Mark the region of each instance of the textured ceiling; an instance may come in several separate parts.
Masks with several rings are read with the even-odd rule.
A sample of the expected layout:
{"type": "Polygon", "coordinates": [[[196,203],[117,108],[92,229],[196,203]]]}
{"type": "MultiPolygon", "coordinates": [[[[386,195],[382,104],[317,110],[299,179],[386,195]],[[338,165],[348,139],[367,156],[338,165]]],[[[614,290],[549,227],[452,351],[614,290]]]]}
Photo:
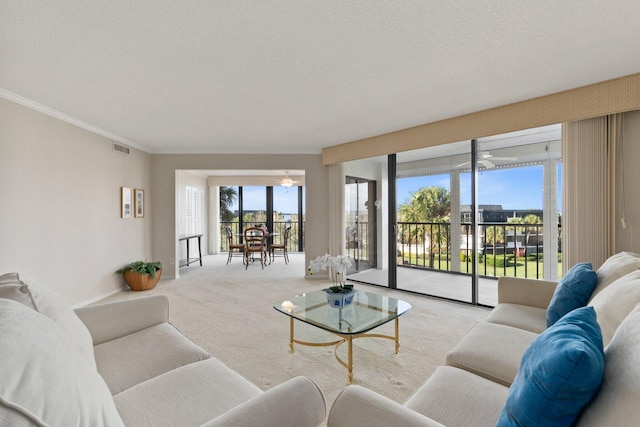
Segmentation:
{"type": "Polygon", "coordinates": [[[640,4],[637,0],[596,1],[592,0],[459,0],[243,1],[95,0],[0,0],[0,95],[63,116],[107,136],[154,153],[319,153],[321,148],[639,72],[640,4]]]}

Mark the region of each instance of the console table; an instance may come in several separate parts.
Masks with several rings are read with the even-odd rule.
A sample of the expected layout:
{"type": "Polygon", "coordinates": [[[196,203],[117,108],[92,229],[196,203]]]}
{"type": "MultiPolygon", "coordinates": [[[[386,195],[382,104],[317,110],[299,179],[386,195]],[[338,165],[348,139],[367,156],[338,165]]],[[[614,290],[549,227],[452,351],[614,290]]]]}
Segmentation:
{"type": "Polygon", "coordinates": [[[183,267],[188,266],[193,263],[199,261],[200,266],[202,266],[201,241],[202,234],[196,234],[192,235],[186,235],[180,236],[178,240],[186,242],[186,259],[180,260],[179,267],[183,267]],[[190,257],[190,239],[197,239],[198,251],[198,257],[190,257]]]}

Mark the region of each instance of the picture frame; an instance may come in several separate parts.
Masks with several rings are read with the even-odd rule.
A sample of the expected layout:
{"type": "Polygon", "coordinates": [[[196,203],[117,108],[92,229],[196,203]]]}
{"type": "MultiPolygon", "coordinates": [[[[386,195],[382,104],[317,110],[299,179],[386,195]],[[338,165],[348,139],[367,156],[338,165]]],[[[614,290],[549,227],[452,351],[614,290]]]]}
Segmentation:
{"type": "Polygon", "coordinates": [[[134,192],[134,217],[137,218],[144,218],[144,190],[142,189],[135,189],[134,192]]]}
{"type": "Polygon", "coordinates": [[[121,218],[127,219],[128,218],[133,218],[134,209],[133,202],[133,189],[129,187],[121,187],[121,218]]]}

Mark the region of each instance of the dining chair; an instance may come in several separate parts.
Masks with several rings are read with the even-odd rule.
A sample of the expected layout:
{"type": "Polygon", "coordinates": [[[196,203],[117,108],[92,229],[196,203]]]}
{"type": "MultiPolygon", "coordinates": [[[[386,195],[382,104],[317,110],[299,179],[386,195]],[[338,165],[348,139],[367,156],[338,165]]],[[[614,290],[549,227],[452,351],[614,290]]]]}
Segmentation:
{"type": "Polygon", "coordinates": [[[266,264],[267,256],[266,242],[267,236],[263,229],[255,227],[244,229],[244,251],[245,269],[247,269],[250,263],[255,261],[256,254],[260,254],[260,263],[263,270],[266,264]]]}
{"type": "Polygon", "coordinates": [[[292,225],[288,225],[285,230],[283,238],[282,243],[276,244],[270,244],[268,249],[269,251],[269,262],[271,263],[273,259],[276,255],[275,254],[276,251],[282,251],[282,255],[285,261],[285,264],[288,264],[289,260],[288,255],[288,243],[292,225]]]}
{"type": "Polygon", "coordinates": [[[228,265],[231,260],[233,256],[237,256],[239,255],[243,257],[243,263],[245,254],[244,252],[245,248],[245,245],[240,243],[233,243],[233,234],[231,229],[228,225],[224,227],[228,242],[229,254],[227,264],[228,265]]]}

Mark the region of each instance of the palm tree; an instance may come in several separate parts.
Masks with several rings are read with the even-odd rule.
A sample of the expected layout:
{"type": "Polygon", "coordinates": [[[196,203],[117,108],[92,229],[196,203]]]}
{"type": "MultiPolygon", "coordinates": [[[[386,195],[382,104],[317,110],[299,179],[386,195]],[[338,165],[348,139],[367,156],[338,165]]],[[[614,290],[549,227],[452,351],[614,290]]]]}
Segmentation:
{"type": "Polygon", "coordinates": [[[450,193],[446,188],[438,186],[431,186],[429,187],[423,187],[411,193],[409,201],[400,206],[400,214],[404,222],[448,222],[450,214],[450,193]]]}
{"type": "MultiPolygon", "coordinates": [[[[531,214],[523,218],[510,218],[507,223],[514,224],[531,225],[542,224],[542,220],[537,215],[531,214]]],[[[519,231],[525,233],[525,247],[524,252],[526,255],[526,248],[528,245],[531,232],[531,227],[514,227],[514,239],[516,251],[516,256],[518,256],[520,251],[519,251],[517,239],[517,232],[519,231]]]]}
{"type": "MultiPolygon", "coordinates": [[[[411,193],[409,201],[401,205],[399,211],[400,217],[403,222],[418,223],[449,223],[450,219],[450,193],[446,188],[438,186],[432,186],[428,187],[423,187],[411,193]]],[[[410,243],[417,243],[424,240],[426,233],[430,240],[429,249],[432,256],[436,245],[443,246],[448,240],[448,233],[441,233],[439,226],[434,234],[433,230],[433,226],[431,226],[431,233],[427,232],[424,227],[417,227],[410,231],[406,232],[406,237],[410,243]]]]}
{"type": "Polygon", "coordinates": [[[496,252],[496,245],[500,243],[504,243],[504,227],[501,225],[490,225],[492,226],[487,225],[485,228],[485,244],[492,244],[493,252],[494,256],[496,252]]]}
{"type": "Polygon", "coordinates": [[[237,197],[237,192],[234,187],[230,187],[222,186],[220,189],[220,217],[221,221],[226,222],[231,222],[234,218],[234,214],[230,209],[237,197]]]}

